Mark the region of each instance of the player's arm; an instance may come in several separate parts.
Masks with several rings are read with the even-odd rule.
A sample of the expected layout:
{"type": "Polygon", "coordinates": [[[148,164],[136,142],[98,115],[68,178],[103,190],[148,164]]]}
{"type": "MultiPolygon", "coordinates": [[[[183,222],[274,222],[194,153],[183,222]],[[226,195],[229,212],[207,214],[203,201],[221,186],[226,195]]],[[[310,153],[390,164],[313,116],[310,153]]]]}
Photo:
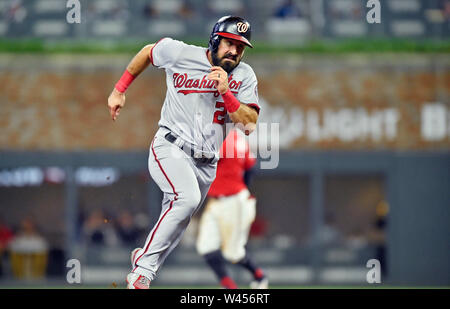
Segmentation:
{"type": "Polygon", "coordinates": [[[247,135],[248,135],[253,132],[256,128],[257,118],[258,120],[258,114],[256,110],[254,108],[247,105],[239,102],[239,106],[237,110],[234,112],[227,111],[231,120],[236,124],[242,124],[244,128],[243,132],[247,135]]]}
{"type": "Polygon", "coordinates": [[[216,87],[219,92],[224,100],[225,106],[227,110],[231,120],[236,124],[243,126],[242,128],[246,135],[248,135],[253,132],[256,128],[256,124],[258,117],[258,112],[253,108],[244,103],[240,103],[237,99],[231,92],[229,88],[228,81],[228,75],[225,70],[217,66],[211,67],[211,72],[208,76],[208,79],[216,81],[216,87]]]}
{"type": "Polygon", "coordinates": [[[125,93],[129,85],[133,82],[135,78],[147,68],[151,62],[150,56],[152,48],[156,44],[148,44],[138,52],[128,65],[124,73],[118,82],[117,82],[108,99],[108,106],[112,119],[115,121],[125,103],[125,93]]]}

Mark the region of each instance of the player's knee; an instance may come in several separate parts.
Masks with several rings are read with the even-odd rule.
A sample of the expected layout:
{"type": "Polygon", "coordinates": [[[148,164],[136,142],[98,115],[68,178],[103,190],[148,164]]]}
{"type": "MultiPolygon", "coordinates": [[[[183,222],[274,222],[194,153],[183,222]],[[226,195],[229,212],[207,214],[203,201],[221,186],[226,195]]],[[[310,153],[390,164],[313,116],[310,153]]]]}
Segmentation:
{"type": "Polygon", "coordinates": [[[224,250],[223,253],[224,258],[230,262],[232,263],[236,263],[243,259],[245,255],[245,250],[224,250]]]}
{"type": "Polygon", "coordinates": [[[206,233],[201,233],[198,238],[197,236],[196,245],[196,250],[199,255],[206,255],[212,252],[221,250],[220,249],[220,243],[216,238],[212,237],[208,237],[206,233]]]}
{"type": "Polygon", "coordinates": [[[182,192],[179,194],[177,199],[182,203],[186,210],[186,211],[191,212],[195,211],[200,203],[201,199],[201,194],[199,189],[195,188],[193,189],[182,192]]]}
{"type": "Polygon", "coordinates": [[[199,255],[204,255],[211,252],[212,250],[204,242],[198,241],[196,243],[196,250],[199,255]]]}

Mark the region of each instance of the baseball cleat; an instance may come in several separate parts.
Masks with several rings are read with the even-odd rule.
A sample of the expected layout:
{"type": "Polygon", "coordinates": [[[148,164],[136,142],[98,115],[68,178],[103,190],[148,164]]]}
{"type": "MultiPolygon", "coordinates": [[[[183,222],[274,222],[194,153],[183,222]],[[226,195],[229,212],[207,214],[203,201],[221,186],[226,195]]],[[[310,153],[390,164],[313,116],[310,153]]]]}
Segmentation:
{"type": "Polygon", "coordinates": [[[138,251],[142,249],[143,248],[135,248],[131,253],[131,264],[133,269],[136,266],[134,262],[135,258],[136,255],[138,251]]]}
{"type": "Polygon", "coordinates": [[[250,284],[250,288],[253,289],[268,289],[269,285],[269,281],[267,277],[265,277],[258,281],[256,280],[251,282],[250,284]]]}
{"type": "Polygon", "coordinates": [[[150,289],[150,279],[142,275],[135,273],[129,273],[127,276],[126,280],[127,284],[127,289],[150,289]]]}

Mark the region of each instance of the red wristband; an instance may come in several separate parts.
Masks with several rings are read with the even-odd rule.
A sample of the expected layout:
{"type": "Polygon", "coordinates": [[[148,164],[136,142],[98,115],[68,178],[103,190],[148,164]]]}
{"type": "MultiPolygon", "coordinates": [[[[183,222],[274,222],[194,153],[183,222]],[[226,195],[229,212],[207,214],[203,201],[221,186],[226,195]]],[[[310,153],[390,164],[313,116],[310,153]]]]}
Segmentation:
{"type": "Polygon", "coordinates": [[[239,109],[240,105],[240,103],[232,93],[229,89],[226,93],[222,94],[222,97],[224,100],[226,110],[231,113],[235,112],[239,109]]]}
{"type": "Polygon", "coordinates": [[[136,78],[127,70],[125,70],[125,71],[120,79],[116,84],[115,87],[119,92],[124,93],[134,80],[136,78]]]}

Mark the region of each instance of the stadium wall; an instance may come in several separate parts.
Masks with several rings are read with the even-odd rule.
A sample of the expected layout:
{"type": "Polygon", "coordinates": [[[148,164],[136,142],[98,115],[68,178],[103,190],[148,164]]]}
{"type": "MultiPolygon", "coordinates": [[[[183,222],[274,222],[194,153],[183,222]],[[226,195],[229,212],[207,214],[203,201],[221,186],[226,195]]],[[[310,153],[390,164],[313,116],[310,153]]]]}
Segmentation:
{"type": "MultiPolygon", "coordinates": [[[[375,55],[295,55],[282,57],[255,55],[248,58],[259,79],[259,94],[262,106],[260,122],[280,122],[280,144],[283,149],[322,150],[429,150],[448,150],[450,146],[449,102],[450,92],[450,58],[446,55],[389,54],[375,55]]],[[[3,131],[0,140],[0,149],[35,150],[55,149],[62,150],[138,150],[147,149],[149,141],[155,132],[165,94],[164,72],[156,69],[148,70],[134,83],[127,94],[127,104],[119,121],[113,123],[106,108],[107,98],[113,86],[123,71],[131,56],[116,56],[94,55],[85,56],[65,55],[0,55],[0,100],[2,107],[0,122],[3,131]]]]}

